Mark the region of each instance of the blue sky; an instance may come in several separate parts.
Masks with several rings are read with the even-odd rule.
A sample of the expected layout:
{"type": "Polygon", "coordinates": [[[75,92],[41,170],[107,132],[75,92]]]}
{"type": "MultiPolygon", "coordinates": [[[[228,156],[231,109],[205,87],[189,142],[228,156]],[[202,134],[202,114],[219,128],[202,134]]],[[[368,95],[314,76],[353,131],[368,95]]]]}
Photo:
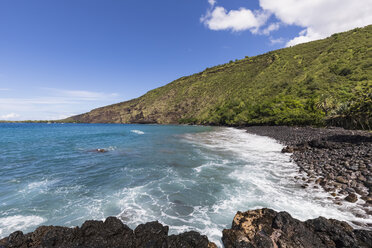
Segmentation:
{"type": "Polygon", "coordinates": [[[159,0],[121,0],[1,0],[0,5],[0,119],[16,120],[57,119],[85,112],[97,107],[138,97],[152,89],[166,84],[180,77],[199,72],[206,68],[246,56],[251,56],[287,46],[325,37],[333,33],[372,23],[371,16],[371,0],[350,1],[346,0],[331,0],[317,1],[303,0],[301,4],[295,4],[295,0],[159,0]],[[339,9],[337,5],[343,5],[343,10],[339,9]]]}

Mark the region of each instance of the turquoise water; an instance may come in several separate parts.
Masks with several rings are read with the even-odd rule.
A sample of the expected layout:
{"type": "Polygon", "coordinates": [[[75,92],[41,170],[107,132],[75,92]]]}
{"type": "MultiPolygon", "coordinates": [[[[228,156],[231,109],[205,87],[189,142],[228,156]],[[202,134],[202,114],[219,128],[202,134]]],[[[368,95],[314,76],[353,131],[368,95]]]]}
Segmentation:
{"type": "Polygon", "coordinates": [[[297,167],[290,160],[289,155],[280,153],[282,146],[272,139],[248,134],[240,129],[191,126],[129,125],[101,124],[0,124],[0,238],[16,230],[31,231],[40,225],[59,225],[70,226],[81,225],[86,219],[103,219],[109,216],[116,216],[120,218],[132,228],[141,223],[156,220],[170,226],[170,233],[177,233],[189,230],[195,230],[207,235],[214,241],[220,245],[221,229],[230,227],[235,212],[261,207],[269,207],[279,210],[286,210],[296,217],[302,219],[314,218],[320,215],[345,220],[356,219],[350,213],[333,205],[327,198],[327,194],[321,191],[309,191],[301,188],[299,184],[291,179],[297,174],[297,167]],[[106,153],[96,153],[95,149],[106,149],[106,153]]]}

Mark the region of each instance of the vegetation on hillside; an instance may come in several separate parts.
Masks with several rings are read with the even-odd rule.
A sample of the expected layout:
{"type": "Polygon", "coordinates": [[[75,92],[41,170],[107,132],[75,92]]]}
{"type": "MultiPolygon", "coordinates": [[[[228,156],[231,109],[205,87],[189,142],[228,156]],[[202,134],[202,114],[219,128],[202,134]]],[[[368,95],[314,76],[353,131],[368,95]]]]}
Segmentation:
{"type": "Polygon", "coordinates": [[[139,98],[130,101],[112,105],[94,110],[88,113],[72,117],[63,121],[86,122],[144,123],[173,123],[227,125],[323,125],[330,124],[358,128],[371,129],[372,107],[371,99],[372,79],[372,25],[363,28],[359,28],[343,33],[335,34],[328,38],[274,51],[254,57],[250,57],[214,67],[193,75],[181,78],[169,84],[151,91],[139,98]]]}

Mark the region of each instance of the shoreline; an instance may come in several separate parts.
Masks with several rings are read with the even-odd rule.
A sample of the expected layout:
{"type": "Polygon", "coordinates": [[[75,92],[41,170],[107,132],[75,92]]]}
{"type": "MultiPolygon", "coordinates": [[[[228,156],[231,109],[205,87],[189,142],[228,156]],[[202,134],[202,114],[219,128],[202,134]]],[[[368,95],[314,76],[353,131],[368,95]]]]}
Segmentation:
{"type": "MultiPolygon", "coordinates": [[[[365,212],[355,211],[354,216],[362,218],[371,218],[372,214],[372,135],[369,131],[353,130],[346,130],[342,128],[325,128],[303,127],[277,126],[253,126],[241,128],[249,133],[269,137],[274,139],[286,146],[282,151],[284,153],[291,153],[291,158],[298,167],[300,173],[305,173],[307,177],[295,177],[295,179],[302,183],[302,188],[313,187],[317,188],[321,187],[328,193],[330,198],[338,205],[349,204],[351,203],[365,212]]],[[[372,230],[372,223],[364,226],[359,223],[354,223],[368,229],[372,230]]]]}
{"type": "MultiPolygon", "coordinates": [[[[222,241],[225,248],[237,248],[248,247],[265,248],[286,247],[291,248],[304,247],[325,248],[332,247],[336,248],[347,247],[369,247],[372,242],[372,231],[360,229],[354,229],[345,222],[321,217],[304,221],[299,221],[286,212],[278,212],[271,209],[264,208],[242,212],[237,212],[232,222],[231,228],[222,230],[222,241]]],[[[169,228],[156,221],[140,224],[133,230],[116,217],[108,217],[105,221],[87,220],[80,227],[40,226],[35,231],[25,234],[20,231],[13,232],[7,237],[0,239],[0,248],[35,248],[40,247],[97,248],[173,248],[217,248],[216,244],[210,241],[207,236],[194,231],[190,231],[175,235],[168,235],[169,228]]]]}
{"type": "MultiPolygon", "coordinates": [[[[372,140],[372,134],[364,131],[346,130],[339,128],[327,128],[329,129],[306,127],[271,126],[240,127],[249,133],[272,138],[281,143],[288,146],[281,152],[288,152],[292,153],[291,157],[298,167],[300,172],[309,174],[306,178],[294,178],[302,182],[304,187],[312,188],[315,184],[327,190],[336,204],[343,204],[353,188],[352,182],[356,182],[361,183],[358,178],[351,178],[346,174],[340,175],[349,181],[346,183],[341,183],[336,180],[337,176],[333,180],[326,177],[328,169],[322,170],[322,166],[317,164],[325,158],[337,162],[340,158],[344,158],[348,161],[349,166],[353,166],[352,161],[362,159],[362,163],[358,162],[358,170],[353,170],[354,173],[361,168],[365,168],[368,170],[361,170],[362,174],[367,180],[365,182],[368,187],[369,183],[371,166],[370,159],[372,140]],[[355,149],[358,151],[354,157],[352,152],[352,156],[346,155],[355,149]],[[311,160],[312,168],[310,168],[309,157],[311,160]],[[322,177],[327,180],[318,180],[322,177]],[[364,164],[364,156],[366,159],[364,164]],[[337,186],[331,188],[329,186],[337,186]],[[336,150],[336,153],[331,153],[336,150]],[[336,192],[336,195],[331,195],[336,192]]],[[[57,227],[50,226],[43,229],[41,234],[38,227],[34,232],[24,235],[20,232],[14,232],[7,237],[0,240],[0,248],[7,247],[30,247],[28,242],[44,242],[43,239],[53,239],[63,243],[67,240],[71,228],[57,227]],[[13,244],[9,245],[12,241],[24,244],[19,246],[13,244]],[[59,236],[59,238],[53,237],[53,235],[59,236]],[[26,241],[27,246],[24,245],[26,241]]],[[[207,237],[196,232],[190,232],[168,236],[168,227],[159,224],[161,227],[159,232],[164,236],[160,239],[167,242],[167,247],[179,247],[180,244],[185,244],[185,247],[217,247],[209,241],[207,237]],[[193,243],[196,239],[201,244],[193,243]],[[173,243],[177,241],[181,243],[173,243]]],[[[262,211],[267,215],[255,217],[261,220],[260,218],[270,218],[274,215],[272,222],[277,218],[282,218],[282,213],[291,223],[289,228],[295,228],[296,225],[304,226],[310,233],[314,231],[312,227],[308,227],[306,223],[314,221],[318,223],[319,218],[302,222],[291,217],[288,213],[283,212],[273,214],[269,209],[267,213],[264,210],[252,210],[242,214],[251,216],[251,212],[257,215],[256,211],[262,211]]],[[[352,233],[362,233],[362,236],[366,235],[368,239],[372,237],[372,226],[366,226],[363,228],[371,231],[354,229],[343,221],[335,221],[340,226],[342,233],[345,229],[352,233]]],[[[371,194],[371,189],[367,187],[363,184],[367,192],[363,195],[357,193],[357,202],[352,204],[364,205],[367,218],[372,214],[368,210],[371,206],[367,199],[371,194]]],[[[223,239],[227,240],[231,243],[242,234],[235,234],[236,228],[242,228],[244,222],[234,227],[234,222],[236,225],[236,217],[241,212],[238,212],[233,221],[233,225],[232,229],[225,229],[230,231],[223,231],[223,239]]],[[[94,235],[99,234],[103,241],[107,239],[105,230],[101,236],[98,231],[92,236],[83,237],[84,242],[90,242],[94,235]]],[[[144,234],[140,237],[152,240],[158,234],[150,232],[149,236],[144,234]]],[[[91,221],[88,223],[95,223],[93,229],[105,222],[99,221],[91,221]]],[[[255,236],[260,235],[260,227],[255,226],[254,233],[255,236]]],[[[289,234],[283,234],[284,229],[276,230],[280,227],[275,227],[273,232],[280,232],[284,236],[289,234]]],[[[140,225],[141,226],[150,225],[149,230],[153,230],[151,226],[156,225],[152,222],[140,225]]],[[[326,226],[331,225],[333,220],[328,220],[324,218],[326,226]]],[[[76,239],[80,238],[81,233],[73,231],[73,235],[77,235],[76,239]]],[[[132,246],[116,246],[119,247],[145,247],[132,244],[132,246]]],[[[342,164],[346,169],[340,171],[349,172],[349,167],[342,164]]],[[[336,162],[333,171],[340,169],[336,162]]],[[[230,246],[224,241],[226,247],[239,247],[234,245],[230,246]]],[[[104,225],[100,228],[111,228],[110,226],[104,225]]],[[[125,237],[124,241],[120,239],[118,242],[127,242],[125,237]]],[[[117,221],[113,221],[114,225],[119,225],[117,221]]],[[[131,229],[132,234],[136,232],[137,228],[133,231],[131,229]]],[[[66,244],[64,247],[74,247],[66,244]]],[[[48,247],[62,247],[53,245],[48,247]]],[[[98,247],[112,247],[103,245],[98,247]]],[[[273,240],[274,244],[279,240],[273,240]]],[[[81,246],[84,247],[93,247],[91,246],[81,246]]],[[[266,246],[256,246],[259,247],[268,247],[266,246]]],[[[72,230],[80,230],[76,228],[72,230]]],[[[265,222],[264,225],[269,224],[265,222]]],[[[330,233],[325,235],[331,235],[330,233]]]]}

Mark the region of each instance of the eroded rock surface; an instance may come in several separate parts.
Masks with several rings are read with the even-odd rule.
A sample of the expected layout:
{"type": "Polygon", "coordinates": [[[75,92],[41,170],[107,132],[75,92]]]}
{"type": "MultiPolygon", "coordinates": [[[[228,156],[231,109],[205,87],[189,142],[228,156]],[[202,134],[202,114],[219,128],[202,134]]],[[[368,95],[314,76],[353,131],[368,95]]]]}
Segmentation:
{"type": "Polygon", "coordinates": [[[87,221],[80,227],[71,228],[54,226],[42,226],[38,228],[32,233],[24,234],[20,231],[15,232],[0,241],[0,248],[20,248],[47,247],[84,248],[86,247],[99,248],[109,247],[137,248],[216,248],[215,244],[209,241],[207,237],[196,232],[188,232],[177,235],[168,236],[168,226],[164,226],[157,222],[151,222],[139,225],[134,231],[124,224],[118,219],[114,217],[109,217],[104,221],[87,221]]]}
{"type": "Polygon", "coordinates": [[[345,222],[325,218],[321,217],[303,222],[293,218],[286,212],[279,212],[269,209],[261,209],[244,212],[238,212],[234,218],[231,229],[227,229],[223,230],[223,235],[222,240],[226,248],[278,248],[282,247],[291,248],[308,248],[315,247],[320,248],[339,247],[372,247],[372,231],[360,230],[355,230],[345,222]]]}

